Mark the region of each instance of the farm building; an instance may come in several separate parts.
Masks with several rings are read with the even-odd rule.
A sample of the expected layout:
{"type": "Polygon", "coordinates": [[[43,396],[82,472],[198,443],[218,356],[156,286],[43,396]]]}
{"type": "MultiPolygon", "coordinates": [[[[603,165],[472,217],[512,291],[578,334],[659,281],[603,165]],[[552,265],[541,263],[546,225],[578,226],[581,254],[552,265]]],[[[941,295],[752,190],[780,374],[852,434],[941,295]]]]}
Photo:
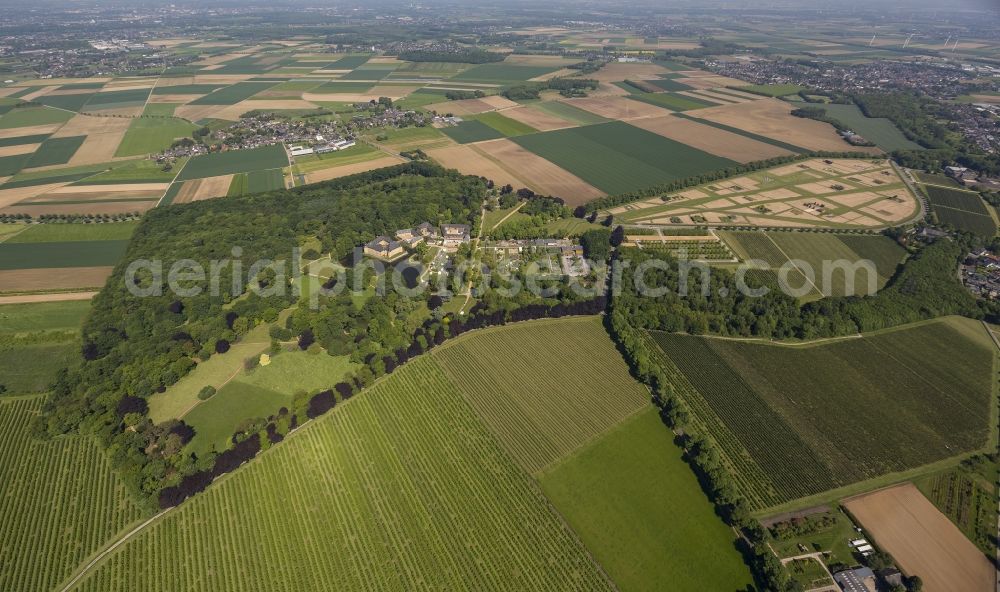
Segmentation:
{"type": "Polygon", "coordinates": [[[307,147],[293,146],[290,150],[291,156],[302,156],[307,155],[315,153],[312,147],[307,147]]]}
{"type": "Polygon", "coordinates": [[[380,236],[365,244],[364,249],[364,255],[386,260],[392,260],[397,258],[405,253],[404,244],[393,240],[386,236],[380,236]]]}
{"type": "Polygon", "coordinates": [[[874,572],[870,568],[864,567],[859,567],[852,569],[839,572],[833,574],[834,579],[844,592],[876,592],[876,581],[874,572]]]}
{"type": "Polygon", "coordinates": [[[441,233],[444,246],[456,246],[463,243],[469,242],[470,238],[470,228],[468,225],[456,224],[441,224],[441,233]]]}

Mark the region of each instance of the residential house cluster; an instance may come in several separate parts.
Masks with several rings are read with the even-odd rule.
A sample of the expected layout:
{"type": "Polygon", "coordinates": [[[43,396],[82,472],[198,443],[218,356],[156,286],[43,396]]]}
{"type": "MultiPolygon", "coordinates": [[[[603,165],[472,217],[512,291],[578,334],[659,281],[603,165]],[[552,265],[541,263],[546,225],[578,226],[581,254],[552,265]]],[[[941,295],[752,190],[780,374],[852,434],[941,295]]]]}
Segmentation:
{"type": "Polygon", "coordinates": [[[1000,257],[985,250],[975,253],[969,253],[962,265],[961,270],[962,280],[969,290],[979,297],[991,300],[1000,299],[1000,257]]]}

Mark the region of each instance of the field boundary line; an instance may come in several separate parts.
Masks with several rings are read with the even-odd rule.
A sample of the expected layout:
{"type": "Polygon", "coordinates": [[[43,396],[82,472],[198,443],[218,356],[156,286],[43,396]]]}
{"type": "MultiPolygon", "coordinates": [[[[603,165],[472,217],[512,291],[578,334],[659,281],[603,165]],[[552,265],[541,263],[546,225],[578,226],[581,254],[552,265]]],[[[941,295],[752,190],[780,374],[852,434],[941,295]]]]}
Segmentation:
{"type": "Polygon", "coordinates": [[[138,525],[121,537],[100,553],[80,570],[61,590],[61,592],[67,592],[70,590],[100,562],[120,546],[173,509],[173,506],[160,512],[138,525]]]}
{"type": "MultiPolygon", "coordinates": [[[[166,196],[170,189],[173,184],[177,182],[178,177],[188,164],[195,157],[189,157],[184,163],[171,180],[164,192],[156,203],[151,209],[159,207],[163,200],[166,196]]],[[[181,189],[183,188],[183,184],[187,181],[181,181],[181,189]]]]}
{"type": "Polygon", "coordinates": [[[509,213],[503,218],[492,226],[489,230],[490,231],[494,230],[503,224],[507,220],[521,209],[527,202],[525,201],[520,201],[518,205],[509,213]]]}
{"type": "Polygon", "coordinates": [[[786,261],[792,263],[794,267],[798,270],[809,283],[822,297],[827,296],[816,285],[813,280],[809,278],[799,266],[795,264],[790,256],[775,242],[771,236],[765,233],[768,239],[778,250],[785,257],[786,261]]]}
{"type": "MultiPolygon", "coordinates": [[[[641,414],[657,408],[644,402],[641,406],[631,411],[619,420],[605,429],[597,433],[553,461],[530,474],[532,478],[538,480],[555,470],[567,462],[576,458],[587,448],[614,432],[625,428],[626,424],[636,421],[641,414]]],[[[644,385],[643,386],[648,393],[649,388],[644,385]]]]}

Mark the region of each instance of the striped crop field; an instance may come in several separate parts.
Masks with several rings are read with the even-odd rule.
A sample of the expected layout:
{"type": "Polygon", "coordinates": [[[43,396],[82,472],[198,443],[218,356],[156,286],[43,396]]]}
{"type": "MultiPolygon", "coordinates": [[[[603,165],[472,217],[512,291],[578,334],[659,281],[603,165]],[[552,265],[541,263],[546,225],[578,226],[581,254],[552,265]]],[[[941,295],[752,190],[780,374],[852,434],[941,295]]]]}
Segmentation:
{"type": "Polygon", "coordinates": [[[628,416],[648,406],[649,393],[629,375],[626,365],[596,317],[504,327],[483,332],[474,339],[461,340],[438,351],[435,357],[485,423],[511,455],[527,471],[536,473],[598,436],[628,416]]]}
{"type": "Polygon", "coordinates": [[[95,441],[83,436],[72,436],[49,441],[35,440],[28,427],[41,408],[42,397],[0,399],[0,481],[3,493],[0,500],[0,589],[27,592],[51,590],[68,577],[79,564],[140,518],[141,514],[95,441]]]}
{"type": "Polygon", "coordinates": [[[90,591],[231,590],[462,590],[609,590],[614,589],[569,528],[562,521],[533,482],[507,455],[430,355],[415,360],[321,418],[302,427],[282,443],[171,512],[118,548],[82,579],[74,589],[90,591]]]}
{"type": "Polygon", "coordinates": [[[800,347],[656,333],[650,335],[662,354],[662,367],[692,411],[692,420],[715,439],[737,483],[755,509],[759,510],[901,472],[908,471],[987,447],[990,440],[990,418],[995,411],[993,393],[995,347],[978,321],[951,317],[865,336],[800,347]]]}

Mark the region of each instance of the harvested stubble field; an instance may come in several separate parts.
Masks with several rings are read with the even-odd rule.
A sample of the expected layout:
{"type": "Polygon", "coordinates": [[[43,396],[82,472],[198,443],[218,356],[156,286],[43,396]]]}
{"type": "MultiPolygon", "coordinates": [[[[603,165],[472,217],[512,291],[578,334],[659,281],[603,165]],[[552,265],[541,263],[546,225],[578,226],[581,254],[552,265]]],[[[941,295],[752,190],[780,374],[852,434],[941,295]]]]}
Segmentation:
{"type": "Polygon", "coordinates": [[[852,484],[919,467],[982,448],[989,440],[995,348],[978,322],[957,318],[951,318],[866,336],[807,346],[788,346],[654,333],[651,337],[662,353],[662,365],[692,409],[695,421],[708,428],[754,508],[759,510],[852,484]]]}
{"type": "Polygon", "coordinates": [[[545,159],[525,149],[507,138],[493,141],[477,143],[471,148],[484,155],[489,159],[512,171],[525,182],[526,186],[539,193],[563,198],[568,205],[576,206],[606,194],[587,183],[575,175],[545,159]]]}
{"type": "Polygon", "coordinates": [[[791,116],[790,112],[794,108],[791,104],[775,99],[763,99],[757,101],[707,108],[692,112],[693,116],[744,130],[751,133],[776,139],[793,145],[815,150],[837,151],[854,150],[861,152],[878,153],[878,149],[852,147],[839,136],[831,125],[822,122],[791,116]]]}
{"type": "Polygon", "coordinates": [[[715,155],[742,163],[789,155],[791,153],[781,148],[686,119],[680,118],[669,116],[632,120],[631,124],[635,126],[715,155]]]}
{"type": "Polygon", "coordinates": [[[882,549],[891,554],[902,570],[909,575],[917,575],[923,580],[923,590],[930,592],[950,592],[956,590],[972,592],[989,592],[996,587],[996,569],[978,548],[973,544],[910,483],[847,499],[843,502],[848,511],[854,516],[882,549]]]}

